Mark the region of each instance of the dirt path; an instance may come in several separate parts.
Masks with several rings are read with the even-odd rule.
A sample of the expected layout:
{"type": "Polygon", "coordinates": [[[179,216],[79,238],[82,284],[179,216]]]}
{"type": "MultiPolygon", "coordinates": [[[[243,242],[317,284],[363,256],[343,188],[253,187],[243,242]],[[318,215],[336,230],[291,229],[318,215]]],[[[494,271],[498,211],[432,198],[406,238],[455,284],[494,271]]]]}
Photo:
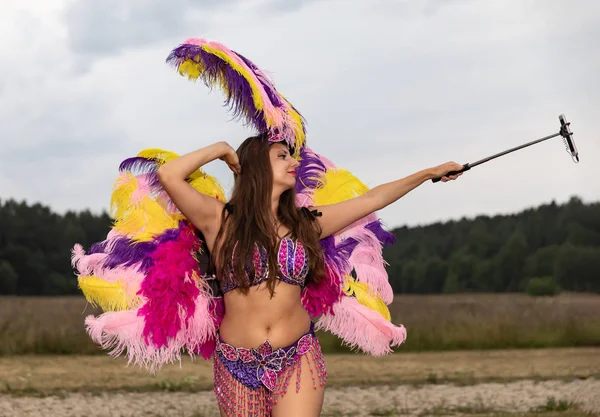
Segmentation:
{"type": "MultiPolygon", "coordinates": [[[[489,414],[495,412],[527,412],[548,406],[550,397],[554,397],[557,403],[563,402],[571,408],[578,408],[586,412],[600,413],[600,380],[592,378],[584,380],[539,382],[528,380],[506,383],[488,383],[469,386],[459,386],[448,384],[416,386],[412,385],[333,388],[327,390],[323,415],[332,417],[351,416],[416,416],[454,414],[489,414]]],[[[162,392],[148,393],[114,393],[90,394],[76,393],[41,398],[0,395],[0,417],[42,417],[50,416],[73,417],[135,417],[139,416],[170,417],[217,417],[218,413],[212,392],[205,391],[196,393],[166,393],[162,392]]]]}
{"type": "MultiPolygon", "coordinates": [[[[549,398],[554,398],[559,407],[572,409],[577,414],[559,413],[565,417],[579,417],[577,408],[600,415],[600,348],[581,348],[577,349],[558,349],[446,352],[390,355],[379,359],[363,355],[325,355],[329,375],[323,417],[398,416],[415,416],[457,414],[483,415],[489,417],[495,412],[527,412],[543,407],[547,410],[555,409],[549,398]]],[[[16,356],[0,358],[0,417],[56,416],[61,417],[218,417],[212,390],[212,363],[202,360],[167,366],[156,375],[151,375],[136,367],[126,367],[124,361],[101,356],[16,356]]],[[[539,414],[535,417],[551,417],[539,414]]]]}

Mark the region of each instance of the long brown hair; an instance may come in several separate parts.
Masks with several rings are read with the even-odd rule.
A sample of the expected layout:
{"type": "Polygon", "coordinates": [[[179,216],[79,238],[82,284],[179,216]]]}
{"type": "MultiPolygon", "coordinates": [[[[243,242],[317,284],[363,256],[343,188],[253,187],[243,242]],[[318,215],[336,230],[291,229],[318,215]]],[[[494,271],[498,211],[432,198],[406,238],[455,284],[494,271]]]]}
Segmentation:
{"type": "MultiPolygon", "coordinates": [[[[223,279],[232,261],[234,274],[232,278],[244,294],[248,294],[249,284],[245,277],[246,267],[251,280],[255,273],[253,262],[247,262],[253,255],[255,244],[267,250],[269,270],[267,285],[272,297],[274,291],[276,278],[279,274],[277,267],[277,253],[279,237],[273,223],[271,213],[271,195],[273,187],[273,173],[269,153],[270,146],[265,134],[247,138],[236,151],[240,162],[241,174],[236,176],[232,195],[229,203],[233,210],[224,209],[222,224],[214,243],[220,242],[217,255],[212,257],[215,262],[216,272],[219,279],[223,279]],[[235,246],[235,258],[232,257],[235,246]]],[[[309,259],[309,272],[307,280],[319,282],[325,273],[322,250],[319,240],[320,232],[317,221],[295,205],[296,195],[294,187],[281,194],[277,216],[279,221],[290,231],[290,237],[301,241],[307,251],[309,259]]]]}

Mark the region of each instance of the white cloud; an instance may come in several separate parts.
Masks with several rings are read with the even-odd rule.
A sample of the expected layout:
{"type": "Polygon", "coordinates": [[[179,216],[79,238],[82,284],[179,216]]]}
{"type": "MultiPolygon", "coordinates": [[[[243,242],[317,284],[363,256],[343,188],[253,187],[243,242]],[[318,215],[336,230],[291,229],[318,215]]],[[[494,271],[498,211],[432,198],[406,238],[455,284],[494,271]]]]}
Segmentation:
{"type": "MultiPolygon", "coordinates": [[[[119,162],[145,147],[162,147],[183,153],[222,139],[238,145],[251,131],[229,121],[220,93],[187,82],[163,62],[171,49],[189,36],[217,39],[274,74],[276,85],[308,119],[309,145],[373,186],[450,159],[467,163],[559,130],[557,115],[564,112],[571,121],[581,156],[581,164],[571,163],[558,138],[475,168],[452,184],[425,184],[380,214],[389,225],[424,223],[467,215],[513,211],[553,200],[563,201],[575,193],[587,200],[599,200],[600,149],[599,130],[600,85],[596,82],[600,60],[594,52],[596,39],[600,38],[600,6],[592,1],[560,2],[389,1],[299,2],[289,10],[277,1],[204,3],[183,0],[158,4],[122,1],[112,9],[108,3],[82,1],[50,5],[42,2],[25,9],[15,1],[0,5],[1,51],[6,59],[0,68],[0,198],[16,197],[49,204],[56,210],[92,208],[95,212],[108,207],[109,193],[119,162]]],[[[207,169],[230,185],[227,169],[215,161],[207,169]]]]}
{"type": "MultiPolygon", "coordinates": [[[[275,15],[298,10],[315,0],[264,0],[260,1],[242,0],[172,0],[167,2],[159,0],[105,0],[100,2],[93,0],[73,0],[64,11],[64,20],[68,33],[67,44],[77,54],[82,56],[89,62],[99,57],[115,55],[134,49],[157,43],[166,38],[186,38],[191,31],[211,31],[225,23],[231,17],[242,16],[246,19],[275,15]],[[215,18],[218,12],[223,13],[223,18],[215,18]]],[[[90,70],[86,65],[79,69],[90,70]]]]}

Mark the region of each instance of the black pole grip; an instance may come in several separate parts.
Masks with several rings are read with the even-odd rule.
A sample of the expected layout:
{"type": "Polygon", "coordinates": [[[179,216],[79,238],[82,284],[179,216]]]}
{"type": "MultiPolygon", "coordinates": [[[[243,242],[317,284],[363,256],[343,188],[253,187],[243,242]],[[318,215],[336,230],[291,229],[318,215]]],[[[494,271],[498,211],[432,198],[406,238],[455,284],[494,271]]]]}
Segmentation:
{"type": "MultiPolygon", "coordinates": [[[[463,169],[456,171],[451,171],[445,174],[444,176],[448,176],[455,175],[459,174],[459,173],[467,171],[471,169],[469,163],[467,163],[463,165],[463,169]]],[[[434,183],[436,183],[440,181],[442,177],[438,177],[431,180],[434,183]]]]}

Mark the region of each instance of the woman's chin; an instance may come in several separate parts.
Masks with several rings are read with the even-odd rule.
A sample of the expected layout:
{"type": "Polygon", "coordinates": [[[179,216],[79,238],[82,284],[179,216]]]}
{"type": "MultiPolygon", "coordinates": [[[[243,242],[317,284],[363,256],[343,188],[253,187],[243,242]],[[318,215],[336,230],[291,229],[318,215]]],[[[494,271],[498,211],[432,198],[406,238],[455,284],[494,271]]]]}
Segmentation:
{"type": "Polygon", "coordinates": [[[287,181],[284,186],[286,190],[288,190],[294,188],[295,188],[296,183],[295,179],[292,181],[287,181]]]}
{"type": "Polygon", "coordinates": [[[285,178],[275,182],[275,187],[278,188],[286,190],[293,188],[296,186],[296,177],[289,174],[285,178]]]}

